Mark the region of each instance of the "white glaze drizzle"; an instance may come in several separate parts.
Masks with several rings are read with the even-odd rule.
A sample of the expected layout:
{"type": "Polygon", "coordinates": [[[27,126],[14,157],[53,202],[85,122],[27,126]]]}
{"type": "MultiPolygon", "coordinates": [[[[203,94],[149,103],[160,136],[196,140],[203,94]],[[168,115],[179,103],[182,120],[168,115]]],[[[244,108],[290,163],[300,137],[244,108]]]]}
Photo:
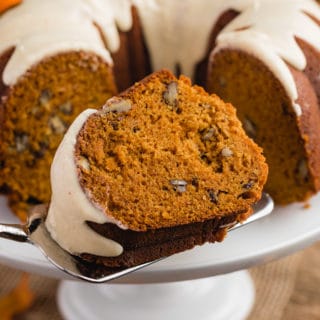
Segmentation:
{"type": "Polygon", "coordinates": [[[3,82],[7,85],[12,85],[32,66],[47,56],[62,52],[83,50],[95,53],[103,58],[107,63],[112,64],[110,53],[117,50],[119,46],[119,34],[117,26],[123,30],[128,30],[132,25],[130,9],[131,3],[127,0],[48,0],[25,0],[20,4],[5,12],[0,18],[0,53],[14,46],[15,50],[3,72],[3,82]],[[109,50],[106,49],[95,23],[99,25],[108,45],[109,50]]]}
{"type": "Polygon", "coordinates": [[[101,236],[91,229],[86,223],[87,220],[101,224],[106,222],[118,225],[118,227],[125,229],[123,225],[119,224],[115,219],[107,215],[103,210],[96,207],[87,199],[91,197],[86,195],[79,183],[78,174],[76,165],[74,152],[77,136],[87,118],[97,111],[92,109],[87,109],[78,116],[68,130],[61,143],[55,155],[51,169],[51,178],[52,196],[46,221],[46,226],[52,237],[66,250],[74,254],[84,253],[89,253],[101,256],[117,256],[121,254],[123,249],[119,243],[101,236]]]}
{"type": "Polygon", "coordinates": [[[239,16],[229,23],[219,36],[216,52],[226,47],[240,49],[256,56],[264,62],[283,84],[298,115],[302,114],[301,109],[295,102],[297,98],[297,90],[292,75],[283,60],[300,70],[306,67],[306,58],[294,39],[295,36],[303,39],[320,51],[320,28],[306,13],[320,20],[320,9],[315,0],[188,0],[66,0],[25,0],[19,5],[0,16],[0,53],[12,46],[17,47],[3,73],[4,84],[11,85],[33,65],[44,57],[59,52],[77,50],[86,50],[95,52],[111,64],[110,52],[117,51],[120,43],[118,30],[127,31],[132,27],[131,6],[133,5],[137,8],[141,21],[153,68],[157,70],[165,67],[174,70],[178,64],[183,74],[191,77],[196,64],[204,57],[211,30],[218,18],[229,8],[240,12],[239,16]],[[107,46],[106,49],[93,22],[99,26],[107,46]]]}
{"type": "Polygon", "coordinates": [[[247,7],[251,0],[180,0],[151,0],[147,1],[143,0],[133,0],[134,4],[138,10],[151,59],[153,70],[158,70],[164,67],[174,71],[176,66],[179,65],[182,73],[190,77],[193,75],[195,65],[203,59],[206,51],[211,31],[215,23],[222,13],[230,8],[240,11],[247,7]]]}
{"type": "Polygon", "coordinates": [[[239,49],[249,53],[261,60],[275,75],[282,83],[288,95],[292,101],[292,104],[297,116],[301,116],[301,108],[296,102],[298,95],[296,86],[292,75],[285,61],[297,69],[302,71],[306,66],[306,59],[302,51],[296,41],[295,37],[301,38],[320,51],[320,27],[308,16],[310,15],[320,20],[320,6],[313,0],[261,0],[259,1],[252,1],[252,4],[243,11],[222,30],[217,39],[217,45],[214,54],[225,48],[239,49]]]}
{"type": "MultiPolygon", "coordinates": [[[[132,3],[136,6],[143,26],[147,45],[151,56],[152,65],[155,70],[166,67],[174,71],[176,64],[180,65],[182,73],[191,76],[195,65],[204,57],[212,27],[223,12],[229,9],[237,10],[241,14],[225,28],[218,38],[218,45],[216,52],[224,48],[237,48],[255,55],[264,62],[283,84],[291,100],[298,116],[302,110],[295,102],[297,98],[297,91],[291,74],[283,59],[300,70],[304,69],[306,62],[303,53],[294,40],[294,36],[298,36],[320,50],[320,28],[303,12],[306,12],[320,20],[320,6],[313,0],[175,0],[24,0],[23,3],[11,9],[0,17],[0,53],[11,47],[15,47],[14,53],[7,64],[3,74],[4,84],[12,85],[33,65],[45,57],[57,53],[67,51],[88,50],[100,55],[106,62],[112,64],[110,52],[114,52],[120,47],[119,30],[126,31],[132,27],[132,19],[130,10],[132,3]],[[108,48],[106,48],[93,22],[99,26],[108,48]],[[239,31],[243,26],[248,29],[239,31]]],[[[120,224],[107,216],[105,212],[93,206],[79,184],[73,151],[77,135],[88,116],[95,111],[89,110],[80,115],[70,128],[57,152],[52,168],[52,183],[53,195],[46,224],[52,236],[67,250],[73,253],[85,252],[106,256],[116,256],[122,253],[122,245],[98,235],[85,224],[87,220],[102,223],[108,222],[120,224]]]]}
{"type": "Polygon", "coordinates": [[[59,52],[83,50],[93,51],[105,59],[109,64],[113,63],[110,54],[118,50],[120,44],[119,31],[127,31],[132,27],[131,5],[136,6],[144,29],[144,33],[151,58],[153,69],[157,70],[165,67],[174,70],[176,65],[180,65],[182,73],[191,77],[195,66],[204,56],[212,27],[221,13],[231,7],[240,11],[248,5],[252,0],[229,0],[217,1],[201,0],[197,1],[191,0],[71,0],[24,0],[21,4],[11,9],[0,17],[0,52],[14,46],[16,48],[3,73],[4,84],[11,85],[33,65],[45,57],[59,52]],[[105,48],[98,29],[94,26],[93,22],[98,26],[108,47],[105,48]],[[199,32],[197,26],[201,26],[201,32],[199,32]]]}

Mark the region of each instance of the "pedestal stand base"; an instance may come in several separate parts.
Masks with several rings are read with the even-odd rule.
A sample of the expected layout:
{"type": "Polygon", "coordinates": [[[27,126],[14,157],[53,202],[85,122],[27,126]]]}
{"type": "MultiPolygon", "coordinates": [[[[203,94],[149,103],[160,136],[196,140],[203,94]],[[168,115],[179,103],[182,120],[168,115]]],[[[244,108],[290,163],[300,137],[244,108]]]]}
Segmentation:
{"type": "Polygon", "coordinates": [[[150,284],[112,284],[94,285],[81,282],[63,281],[59,287],[58,296],[58,304],[61,312],[66,320],[99,320],[103,319],[114,320],[126,319],[135,320],[192,320],[196,319],[203,320],[242,320],[246,318],[250,311],[254,302],[254,287],[248,271],[241,271],[225,275],[188,281],[150,284]]]}

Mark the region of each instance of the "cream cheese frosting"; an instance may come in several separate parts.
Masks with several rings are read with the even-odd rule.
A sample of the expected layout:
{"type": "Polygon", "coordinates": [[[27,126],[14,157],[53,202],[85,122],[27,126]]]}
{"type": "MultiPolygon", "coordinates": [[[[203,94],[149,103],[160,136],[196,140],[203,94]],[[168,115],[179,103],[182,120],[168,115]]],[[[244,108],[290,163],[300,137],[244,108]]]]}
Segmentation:
{"type": "Polygon", "coordinates": [[[211,31],[215,23],[222,13],[231,8],[240,12],[246,8],[253,0],[196,0],[151,0],[147,1],[143,0],[132,0],[138,10],[151,59],[153,70],[158,70],[162,68],[167,68],[174,71],[177,65],[179,65],[181,72],[187,76],[192,77],[195,65],[203,59],[208,48],[207,47],[211,31]]]}
{"type": "Polygon", "coordinates": [[[304,70],[307,62],[304,54],[297,43],[295,37],[299,37],[312,45],[315,49],[320,50],[320,30],[319,26],[311,17],[320,20],[320,6],[313,0],[262,0],[258,1],[254,1],[222,30],[217,39],[217,45],[213,55],[219,51],[226,48],[237,49],[244,51],[260,59],[274,74],[282,83],[289,97],[291,98],[293,107],[296,112],[297,116],[301,116],[301,108],[296,102],[298,95],[296,86],[292,75],[286,63],[287,63],[299,70],[304,70]]]}
{"type": "Polygon", "coordinates": [[[12,85],[33,65],[45,57],[57,53],[68,51],[85,50],[92,51],[104,58],[108,63],[112,64],[110,53],[116,52],[119,48],[120,42],[119,30],[128,31],[132,26],[131,6],[134,5],[137,9],[144,29],[144,33],[150,54],[153,69],[157,70],[165,67],[173,70],[177,64],[185,75],[192,76],[194,67],[203,57],[207,49],[207,42],[209,38],[212,26],[221,13],[231,7],[241,11],[251,0],[236,1],[232,0],[214,1],[202,0],[197,1],[189,0],[92,0],[24,0],[21,4],[8,11],[0,18],[0,53],[11,47],[16,48],[3,73],[3,82],[7,85],[12,85]],[[198,33],[197,25],[201,25],[202,32],[198,33]]]}
{"type": "MultiPolygon", "coordinates": [[[[124,100],[113,97],[107,101],[102,110],[87,109],[78,116],[69,128],[57,150],[51,168],[51,183],[52,195],[46,220],[46,227],[54,240],[63,248],[72,254],[89,253],[100,256],[117,256],[121,254],[123,250],[122,246],[118,243],[110,239],[101,236],[91,229],[85,222],[88,221],[99,223],[111,223],[116,225],[123,230],[128,228],[112,217],[102,208],[95,206],[93,202],[90,202],[90,195],[83,190],[79,182],[77,166],[75,154],[75,147],[78,135],[83,125],[92,114],[99,112],[105,113],[110,112],[126,112],[131,108],[131,104],[124,100]]],[[[85,159],[79,159],[77,164],[87,169],[91,168],[89,162],[85,159]]]]}
{"type": "Polygon", "coordinates": [[[131,6],[136,6],[142,24],[153,70],[168,68],[174,70],[178,65],[182,73],[192,77],[195,65],[204,58],[212,28],[222,13],[230,9],[236,10],[240,14],[229,23],[219,35],[215,52],[226,48],[239,49],[255,56],[264,62],[282,83],[298,116],[301,114],[301,107],[295,103],[298,96],[294,80],[286,63],[302,71],[306,66],[306,58],[296,42],[295,37],[302,39],[320,51],[320,28],[311,17],[320,20],[320,8],[316,0],[182,0],[56,0],[25,0],[20,4],[2,15],[0,19],[0,53],[11,47],[16,47],[3,73],[3,82],[7,85],[12,85],[34,64],[46,56],[65,51],[80,50],[92,51],[104,58],[108,63],[113,64],[110,53],[117,52],[120,44],[120,31],[128,31],[132,26],[131,6]]]}
{"type": "MultiPolygon", "coordinates": [[[[102,57],[107,63],[112,64],[111,54],[120,48],[120,31],[128,31],[132,26],[131,5],[136,7],[140,18],[153,69],[167,68],[174,70],[178,64],[182,73],[191,77],[196,64],[204,58],[212,28],[222,13],[230,9],[236,10],[240,14],[224,28],[217,39],[217,45],[214,54],[224,49],[236,49],[245,51],[263,61],[281,82],[291,100],[297,116],[301,116],[301,108],[296,102],[298,95],[296,86],[288,64],[300,70],[306,68],[306,58],[296,42],[295,37],[301,38],[320,51],[320,28],[311,17],[320,20],[320,8],[315,0],[139,0],[24,0],[20,5],[16,6],[0,16],[0,53],[14,46],[14,51],[7,64],[2,75],[4,84],[13,86],[27,70],[47,56],[62,52],[84,50],[91,51],[102,57]]],[[[84,192],[79,184],[74,156],[74,148],[77,135],[86,120],[95,110],[87,110],[79,116],[70,128],[58,150],[53,163],[51,174],[53,194],[46,225],[52,236],[67,250],[76,254],[84,252],[105,256],[119,256],[123,249],[120,244],[99,235],[89,228],[85,221],[116,224],[121,228],[125,228],[88,200],[90,196],[84,192]]]]}
{"type": "Polygon", "coordinates": [[[51,169],[51,178],[52,196],[45,224],[53,239],[57,241],[61,247],[73,254],[88,253],[94,254],[100,256],[117,256],[121,254],[123,249],[119,243],[101,236],[91,229],[86,223],[86,221],[92,221],[100,224],[105,223],[110,223],[117,224],[120,228],[125,228],[112,218],[107,216],[101,209],[96,207],[89,201],[89,197],[80,186],[78,176],[74,150],[78,133],[89,116],[98,111],[91,109],[87,109],[78,116],[68,130],[55,155],[51,169]]]}
{"type": "Polygon", "coordinates": [[[93,17],[91,12],[95,12],[89,4],[85,6],[84,1],[80,0],[64,1],[66,0],[26,0],[0,17],[0,28],[1,32],[0,41],[0,53],[12,47],[16,48],[5,68],[2,76],[4,84],[11,85],[33,65],[45,57],[59,52],[83,50],[92,51],[104,58],[107,62],[112,63],[110,55],[106,49],[97,29],[92,22],[93,17]]]}

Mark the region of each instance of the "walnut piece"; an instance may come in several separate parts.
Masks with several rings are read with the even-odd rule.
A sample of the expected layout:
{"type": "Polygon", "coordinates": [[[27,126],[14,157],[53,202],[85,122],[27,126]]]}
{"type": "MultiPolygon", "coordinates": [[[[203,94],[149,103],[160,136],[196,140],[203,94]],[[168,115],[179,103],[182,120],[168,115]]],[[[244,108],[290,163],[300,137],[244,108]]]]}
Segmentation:
{"type": "Polygon", "coordinates": [[[210,199],[210,203],[211,202],[215,204],[218,204],[218,196],[216,192],[212,189],[208,189],[207,191],[210,199]]]}
{"type": "Polygon", "coordinates": [[[224,157],[231,157],[233,154],[232,150],[228,147],[224,147],[221,152],[221,155],[224,157]]]}
{"type": "Polygon", "coordinates": [[[26,150],[28,145],[29,139],[29,137],[25,134],[19,134],[21,135],[16,135],[15,138],[16,151],[19,153],[20,153],[26,150]]]}
{"type": "Polygon", "coordinates": [[[170,183],[173,185],[175,191],[179,192],[180,193],[186,192],[187,182],[185,180],[179,179],[173,179],[171,181],[170,179],[170,183]]]}
{"type": "Polygon", "coordinates": [[[112,97],[114,98],[109,99],[103,107],[102,109],[104,113],[115,112],[119,113],[122,112],[127,112],[132,108],[132,104],[130,100],[123,99],[116,97],[112,97]]]}
{"type": "Polygon", "coordinates": [[[49,89],[46,89],[42,90],[42,91],[40,95],[39,100],[40,105],[45,106],[46,106],[52,97],[52,94],[50,90],[49,89]]]}
{"type": "Polygon", "coordinates": [[[303,159],[299,161],[298,166],[298,174],[300,179],[304,181],[306,181],[308,179],[309,171],[307,164],[307,161],[304,159],[303,159]]]}
{"type": "Polygon", "coordinates": [[[53,131],[54,133],[58,134],[62,134],[66,132],[67,127],[65,123],[57,116],[55,115],[56,116],[52,116],[49,120],[49,125],[53,131]]]}
{"type": "Polygon", "coordinates": [[[170,83],[169,83],[166,90],[164,91],[163,96],[165,103],[172,107],[176,107],[178,102],[178,85],[176,82],[172,82],[170,83]]]}
{"type": "Polygon", "coordinates": [[[86,157],[80,156],[78,160],[78,164],[80,167],[86,171],[90,171],[90,165],[89,161],[86,157]]]}
{"type": "Polygon", "coordinates": [[[210,128],[206,130],[202,136],[202,139],[206,141],[206,140],[210,140],[214,135],[216,133],[216,129],[214,128],[210,128]]]}
{"type": "Polygon", "coordinates": [[[69,101],[68,101],[64,103],[59,106],[59,110],[66,115],[68,115],[72,114],[73,108],[72,103],[69,101]]]}

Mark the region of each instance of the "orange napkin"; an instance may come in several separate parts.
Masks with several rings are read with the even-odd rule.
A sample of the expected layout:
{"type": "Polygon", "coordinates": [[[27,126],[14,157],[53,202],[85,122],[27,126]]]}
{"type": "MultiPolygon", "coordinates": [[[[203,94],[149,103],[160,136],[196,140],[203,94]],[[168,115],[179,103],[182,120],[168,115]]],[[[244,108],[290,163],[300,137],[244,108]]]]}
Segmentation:
{"type": "Polygon", "coordinates": [[[27,310],[30,308],[34,300],[34,296],[29,287],[29,275],[24,273],[21,278],[19,284],[10,292],[6,296],[0,297],[0,314],[1,320],[11,320],[14,316],[27,310]]]}
{"type": "Polygon", "coordinates": [[[0,13],[2,13],[6,11],[8,9],[22,2],[22,0],[1,0],[0,3],[0,13]]]}

